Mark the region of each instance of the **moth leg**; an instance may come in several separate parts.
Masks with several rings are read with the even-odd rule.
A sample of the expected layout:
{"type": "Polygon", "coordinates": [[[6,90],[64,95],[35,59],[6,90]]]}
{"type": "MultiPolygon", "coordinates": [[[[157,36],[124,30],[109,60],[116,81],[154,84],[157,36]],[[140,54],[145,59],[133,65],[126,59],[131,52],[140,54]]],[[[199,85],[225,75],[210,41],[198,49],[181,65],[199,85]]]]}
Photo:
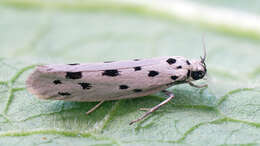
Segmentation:
{"type": "Polygon", "coordinates": [[[151,109],[149,108],[141,108],[138,110],[145,111],[149,111],[151,109]]]}
{"type": "Polygon", "coordinates": [[[190,84],[188,85],[198,88],[203,88],[209,86],[207,84],[201,85],[197,85],[191,82],[191,81],[187,82],[190,84]]]}
{"type": "Polygon", "coordinates": [[[87,115],[91,113],[99,107],[105,100],[100,101],[97,105],[96,105],[88,111],[86,112],[86,116],[87,115]]]}
{"type": "Polygon", "coordinates": [[[142,116],[139,118],[135,120],[130,122],[129,125],[133,125],[132,124],[137,122],[141,120],[142,120],[153,112],[157,110],[162,106],[167,103],[172,99],[174,98],[174,94],[171,92],[165,90],[161,91],[166,94],[168,97],[168,98],[159,104],[155,106],[148,110],[148,112],[147,112],[142,116]]]}

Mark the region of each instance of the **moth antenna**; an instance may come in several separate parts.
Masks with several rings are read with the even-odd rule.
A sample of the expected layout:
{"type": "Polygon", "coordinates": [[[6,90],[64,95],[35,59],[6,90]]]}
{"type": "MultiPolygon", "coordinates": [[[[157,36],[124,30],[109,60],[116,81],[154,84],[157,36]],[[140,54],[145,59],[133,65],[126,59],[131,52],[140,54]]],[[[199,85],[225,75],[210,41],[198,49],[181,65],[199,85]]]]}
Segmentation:
{"type": "Polygon", "coordinates": [[[204,56],[203,57],[199,57],[201,58],[201,62],[205,64],[205,62],[207,54],[206,49],[205,38],[205,34],[203,34],[202,38],[203,48],[204,52],[204,56]]]}

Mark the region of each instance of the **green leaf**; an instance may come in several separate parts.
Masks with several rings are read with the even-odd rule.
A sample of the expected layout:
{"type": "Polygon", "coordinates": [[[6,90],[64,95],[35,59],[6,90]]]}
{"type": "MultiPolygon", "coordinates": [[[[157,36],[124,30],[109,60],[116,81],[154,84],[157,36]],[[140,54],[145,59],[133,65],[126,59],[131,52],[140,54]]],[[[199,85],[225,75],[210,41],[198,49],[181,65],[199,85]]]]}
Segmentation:
{"type": "MultiPolygon", "coordinates": [[[[243,29],[231,29],[232,25],[219,25],[199,18],[189,19],[185,16],[159,11],[153,7],[131,2],[127,3],[112,1],[103,2],[81,1],[70,2],[64,1],[53,2],[49,1],[1,1],[0,6],[0,50],[0,145],[150,145],[260,145],[260,87],[259,83],[260,75],[259,40],[260,32],[243,29]],[[141,116],[144,112],[138,109],[153,107],[165,99],[162,95],[158,94],[140,98],[106,102],[94,112],[86,117],[85,112],[92,108],[96,103],[40,100],[26,90],[25,81],[37,64],[60,63],[91,62],[140,58],[146,58],[162,56],[185,56],[189,58],[198,58],[203,54],[201,37],[206,33],[205,40],[207,51],[208,80],[195,83],[199,84],[208,83],[209,87],[204,89],[199,89],[186,85],[179,85],[168,89],[175,94],[176,98],[139,123],[129,126],[129,122],[141,116]]],[[[222,3],[227,9],[231,7],[229,3],[222,3]]],[[[210,3],[207,7],[214,7],[215,3],[210,3]]],[[[237,23],[235,28],[241,27],[237,23]]]]}

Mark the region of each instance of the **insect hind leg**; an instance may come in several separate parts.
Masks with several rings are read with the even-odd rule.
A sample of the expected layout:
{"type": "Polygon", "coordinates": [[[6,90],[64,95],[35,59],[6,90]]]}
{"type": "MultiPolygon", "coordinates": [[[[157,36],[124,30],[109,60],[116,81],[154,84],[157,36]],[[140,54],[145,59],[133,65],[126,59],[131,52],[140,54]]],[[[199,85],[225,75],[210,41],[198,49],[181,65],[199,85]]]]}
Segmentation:
{"type": "Polygon", "coordinates": [[[139,118],[135,120],[130,122],[129,125],[133,125],[132,124],[142,120],[153,112],[157,110],[162,106],[167,103],[172,99],[174,98],[174,94],[173,93],[166,90],[162,90],[162,92],[166,94],[168,97],[168,98],[159,104],[153,107],[147,111],[144,115],[139,118]]]}

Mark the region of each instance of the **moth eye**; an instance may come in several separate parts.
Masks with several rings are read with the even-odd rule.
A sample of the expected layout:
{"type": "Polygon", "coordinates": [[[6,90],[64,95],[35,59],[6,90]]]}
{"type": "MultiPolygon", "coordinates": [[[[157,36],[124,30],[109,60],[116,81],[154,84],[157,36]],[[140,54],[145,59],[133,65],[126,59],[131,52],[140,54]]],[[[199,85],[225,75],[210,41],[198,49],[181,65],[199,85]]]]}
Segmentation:
{"type": "Polygon", "coordinates": [[[202,71],[195,71],[191,72],[191,77],[195,80],[202,79],[204,77],[205,73],[202,71]]]}

